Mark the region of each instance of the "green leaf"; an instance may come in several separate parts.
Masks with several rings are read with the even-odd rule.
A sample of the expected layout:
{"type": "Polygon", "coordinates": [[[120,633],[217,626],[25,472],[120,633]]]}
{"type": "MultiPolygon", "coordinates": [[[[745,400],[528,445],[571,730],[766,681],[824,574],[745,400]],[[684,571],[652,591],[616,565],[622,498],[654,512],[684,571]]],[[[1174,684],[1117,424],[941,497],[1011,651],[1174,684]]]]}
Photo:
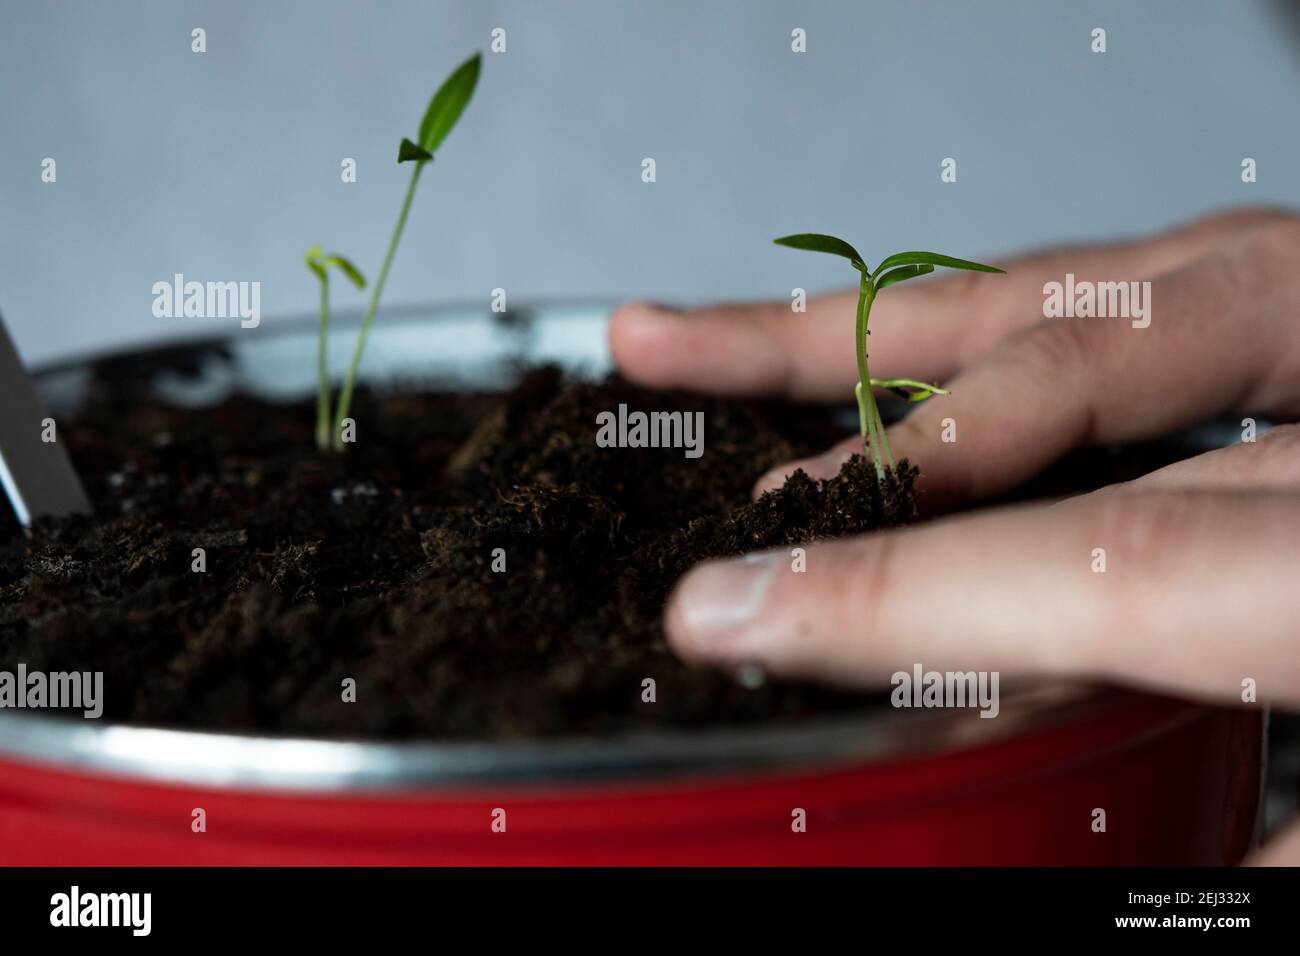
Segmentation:
{"type": "Polygon", "coordinates": [[[360,271],[346,258],[338,254],[325,254],[322,246],[317,244],[308,249],[305,256],[306,264],[322,281],[327,281],[327,268],[333,266],[343,272],[359,290],[365,288],[366,280],[360,271]]]}
{"type": "Polygon", "coordinates": [[[322,260],[323,265],[336,267],[346,275],[358,289],[364,289],[366,285],[366,280],[360,271],[346,258],[338,254],[331,254],[322,260]]]}
{"type": "Polygon", "coordinates": [[[918,251],[908,251],[891,256],[881,262],[873,276],[879,275],[888,269],[898,266],[922,264],[974,271],[1003,274],[1004,270],[979,263],[930,252],[918,251]]]}
{"type": "Polygon", "coordinates": [[[934,266],[929,264],[918,264],[896,268],[885,274],[874,283],[877,291],[893,284],[934,272],[934,266]]]}
{"type": "Polygon", "coordinates": [[[428,161],[433,159],[432,154],[428,152],[407,138],[403,138],[400,144],[397,162],[401,163],[409,161],[428,161]]]}
{"type": "Polygon", "coordinates": [[[949,395],[949,391],[938,386],[916,380],[903,378],[891,379],[878,379],[872,378],[870,384],[874,387],[884,388],[911,402],[919,402],[936,395],[949,395]]]}
{"type": "Polygon", "coordinates": [[[308,267],[323,281],[326,279],[326,273],[324,268],[319,261],[323,253],[323,248],[320,244],[315,244],[308,249],[305,255],[305,260],[308,267]]]}
{"type": "Polygon", "coordinates": [[[863,272],[868,270],[863,258],[850,244],[840,239],[824,234],[806,233],[786,236],[773,240],[777,244],[792,248],[838,255],[848,259],[863,272]]]}
{"type": "Polygon", "coordinates": [[[433,154],[461,116],[473,93],[478,79],[482,54],[476,53],[459,66],[433,95],[420,126],[418,144],[427,154],[433,154]]]}

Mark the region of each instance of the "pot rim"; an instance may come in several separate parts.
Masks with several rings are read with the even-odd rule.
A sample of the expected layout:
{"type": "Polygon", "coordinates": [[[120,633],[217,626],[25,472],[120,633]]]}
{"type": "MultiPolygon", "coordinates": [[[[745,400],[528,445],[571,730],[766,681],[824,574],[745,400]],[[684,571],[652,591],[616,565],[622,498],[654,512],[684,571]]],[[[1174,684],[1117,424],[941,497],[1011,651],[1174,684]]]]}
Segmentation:
{"type": "Polygon", "coordinates": [[[65,771],[109,775],[144,782],[276,791],[314,790],[345,793],[418,788],[461,789],[485,785],[555,786],[580,782],[711,775],[861,765],[976,748],[1087,717],[1138,695],[1125,690],[1066,683],[1047,683],[1004,693],[996,719],[980,718],[977,710],[880,711],[798,722],[630,733],[606,737],[578,736],[497,742],[397,742],[185,730],[15,713],[0,713],[0,758],[65,771]]]}
{"type": "MultiPolygon", "coordinates": [[[[138,342],[130,342],[78,350],[34,363],[28,371],[34,379],[85,369],[98,363],[128,358],[148,358],[187,349],[199,350],[257,339],[308,335],[315,341],[319,328],[319,314],[314,312],[294,312],[278,317],[271,317],[255,328],[235,330],[220,334],[194,332],[173,334],[138,342]]],[[[552,296],[532,297],[523,305],[498,314],[485,310],[479,300],[457,299],[441,300],[435,303],[409,302],[384,307],[372,328],[369,341],[380,339],[385,328],[394,325],[410,326],[453,317],[460,318],[477,313],[487,321],[499,321],[512,316],[531,317],[539,313],[565,312],[574,310],[599,311],[606,315],[623,301],[605,296],[552,296]]],[[[364,307],[330,307],[330,335],[359,329],[365,314],[364,307]]],[[[363,359],[359,381],[365,381],[367,368],[363,359]]]]}
{"type": "MultiPolygon", "coordinates": [[[[1046,682],[1005,688],[997,719],[981,719],[976,710],[935,710],[913,713],[880,707],[836,717],[746,725],[502,742],[399,742],[184,730],[0,711],[0,758],[76,772],[107,773],[138,781],[276,790],[370,791],[416,787],[463,788],[485,784],[543,786],[581,781],[675,777],[887,761],[988,745],[1063,722],[1081,719],[1122,701],[1145,697],[1137,692],[1066,682],[1046,682]]],[[[40,364],[34,373],[38,383],[54,384],[62,374],[87,372],[97,363],[130,358],[148,360],[228,346],[234,361],[249,341],[316,336],[316,317],[304,315],[269,321],[258,328],[219,335],[173,335],[147,345],[108,348],[40,364]]],[[[371,334],[370,353],[390,334],[441,318],[501,320],[478,303],[390,306],[371,334]]],[[[516,312],[541,323],[575,317],[602,327],[613,300],[595,298],[535,299],[516,312]]],[[[332,318],[331,334],[358,326],[361,310],[341,311],[332,318]]],[[[373,363],[362,379],[376,377],[373,363]]]]}

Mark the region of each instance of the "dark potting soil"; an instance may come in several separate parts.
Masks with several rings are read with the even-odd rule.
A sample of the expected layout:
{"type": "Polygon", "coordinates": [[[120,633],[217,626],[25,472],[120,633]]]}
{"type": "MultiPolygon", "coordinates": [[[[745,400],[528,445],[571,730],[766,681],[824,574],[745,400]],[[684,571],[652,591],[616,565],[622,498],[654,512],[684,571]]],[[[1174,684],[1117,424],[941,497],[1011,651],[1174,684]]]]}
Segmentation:
{"type": "Polygon", "coordinates": [[[823,448],[842,434],[820,413],[642,390],[616,378],[597,384],[566,381],[556,369],[535,369],[506,395],[413,389],[357,396],[358,439],[342,456],[314,450],[312,404],[279,405],[238,394],[206,409],[173,408],[127,386],[99,387],[74,420],[60,423],[60,433],[94,501],[96,516],[41,523],[28,538],[8,516],[0,526],[0,669],[104,672],[104,719],[183,727],[365,737],[510,738],[773,720],[865,707],[871,697],[772,681],[747,689],[730,674],[684,666],[665,645],[659,618],[677,577],[701,559],[867,531],[911,519],[913,471],[902,464],[881,489],[870,466],[856,458],[830,483],[797,475],[781,491],[750,501],[753,480],[776,463],[823,448]],[[706,430],[703,458],[686,459],[682,449],[602,448],[596,444],[596,415],[622,403],[634,410],[703,411],[706,430]],[[655,680],[655,703],[643,702],[644,679],[655,680]],[[355,702],[344,701],[344,679],[356,680],[355,702]],[[206,571],[193,571],[195,548],[205,551],[206,571]],[[504,553],[505,572],[493,568],[497,548],[504,553]]]}

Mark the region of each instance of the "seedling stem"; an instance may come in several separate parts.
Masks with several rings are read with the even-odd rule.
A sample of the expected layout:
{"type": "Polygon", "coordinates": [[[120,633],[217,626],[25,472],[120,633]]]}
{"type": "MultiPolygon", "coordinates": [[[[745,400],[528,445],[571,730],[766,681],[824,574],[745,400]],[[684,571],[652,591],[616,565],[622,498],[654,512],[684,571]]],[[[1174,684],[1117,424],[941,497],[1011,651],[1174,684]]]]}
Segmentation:
{"type": "Polygon", "coordinates": [[[305,258],[309,269],[318,276],[320,287],[320,321],[318,339],[318,390],[316,440],[318,448],[323,451],[330,447],[330,400],[327,347],[329,320],[329,282],[328,269],[332,266],[339,269],[360,289],[365,288],[365,279],[350,261],[338,254],[326,255],[320,245],[314,245],[307,252],[305,258]]]}
{"type": "Polygon", "coordinates": [[[868,274],[863,272],[860,280],[856,324],[856,351],[858,363],[859,380],[854,389],[859,412],[860,430],[864,444],[864,456],[869,449],[879,478],[883,478],[886,461],[892,468],[893,460],[872,388],[869,370],[867,341],[870,309],[875,296],[875,289],[868,274]]]}
{"type": "Polygon", "coordinates": [[[381,295],[406,223],[424,161],[416,161],[414,166],[396,224],[385,253],[378,276],[374,285],[345,379],[341,388],[332,430],[333,446],[336,451],[342,450],[342,424],[348,414],[363,352],[376,315],[381,295]]]}

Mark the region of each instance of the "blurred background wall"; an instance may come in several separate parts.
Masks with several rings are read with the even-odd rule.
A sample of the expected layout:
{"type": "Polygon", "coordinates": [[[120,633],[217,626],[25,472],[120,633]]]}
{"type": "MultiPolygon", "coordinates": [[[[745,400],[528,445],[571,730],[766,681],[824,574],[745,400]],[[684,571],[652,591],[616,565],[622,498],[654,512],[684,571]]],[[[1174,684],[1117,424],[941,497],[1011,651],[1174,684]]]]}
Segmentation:
{"type": "MultiPolygon", "coordinates": [[[[0,0],[0,308],[28,362],[190,330],[203,321],[153,318],[151,285],[181,271],[188,279],[261,281],[264,322],[314,309],[316,289],[301,254],[319,240],[375,273],[407,179],[393,161],[400,137],[414,134],[431,91],[473,49],[486,50],[477,97],[425,176],[385,297],[392,304],[444,299],[484,301],[501,286],[515,305],[537,296],[652,296],[682,301],[780,296],[842,284],[844,270],[822,257],[793,256],[770,245],[772,236],[805,229],[844,234],[870,257],[913,246],[984,258],[1043,243],[1145,232],[1224,204],[1300,200],[1300,54],[1285,4],[1268,0],[1148,0],[1144,2],[752,0],[301,0],[0,0]],[[506,29],[507,53],[486,53],[494,27],[506,29]],[[1258,160],[1258,183],[1241,183],[1242,157],[1258,160]],[[357,159],[358,182],[340,182],[342,158],[357,159]],[[1092,28],[1106,29],[1107,53],[1090,52],[1092,28]],[[190,52],[193,28],[206,29],[207,53],[190,52]],[[57,183],[40,181],[44,157],[57,160],[57,183]],[[956,159],[957,182],[940,182],[940,162],[956,159]],[[656,159],[657,182],[641,182],[642,158],[656,159]],[[791,52],[792,29],[806,30],[807,53],[791,52]]],[[[341,308],[361,300],[336,283],[341,308]]]]}

